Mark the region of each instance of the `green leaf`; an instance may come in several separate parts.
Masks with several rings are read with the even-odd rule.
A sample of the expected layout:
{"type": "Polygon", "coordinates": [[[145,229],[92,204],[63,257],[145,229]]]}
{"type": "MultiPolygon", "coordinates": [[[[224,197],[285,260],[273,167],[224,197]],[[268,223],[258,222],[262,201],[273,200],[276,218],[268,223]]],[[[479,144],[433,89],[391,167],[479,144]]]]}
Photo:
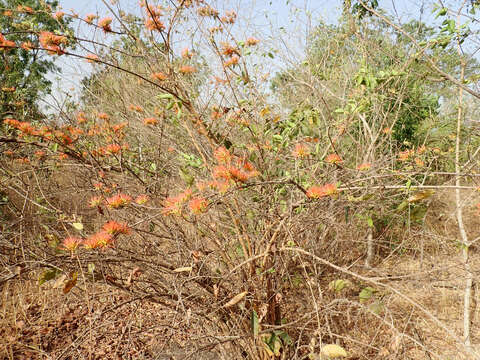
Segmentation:
{"type": "Polygon", "coordinates": [[[363,303],[370,299],[373,295],[376,290],[375,289],[370,287],[365,287],[367,288],[362,289],[359,295],[360,302],[363,303]]]}
{"type": "Polygon", "coordinates": [[[257,337],[259,333],[259,324],[258,315],[255,310],[252,310],[251,321],[251,326],[254,337],[257,337]]]}
{"type": "Polygon", "coordinates": [[[345,288],[351,285],[351,282],[348,280],[340,279],[336,279],[338,280],[334,280],[329,283],[328,288],[329,290],[339,292],[345,288]]]}
{"type": "Polygon", "coordinates": [[[367,220],[368,227],[373,228],[374,224],[373,226],[373,219],[370,217],[368,217],[367,220]]]}
{"type": "Polygon", "coordinates": [[[173,99],[173,96],[174,95],[170,94],[164,93],[166,94],[161,94],[156,97],[159,99],[173,99]]]}
{"type": "Polygon", "coordinates": [[[47,269],[40,275],[39,280],[39,284],[40,286],[46,282],[54,279],[56,276],[58,272],[58,270],[56,269],[47,269]]]}

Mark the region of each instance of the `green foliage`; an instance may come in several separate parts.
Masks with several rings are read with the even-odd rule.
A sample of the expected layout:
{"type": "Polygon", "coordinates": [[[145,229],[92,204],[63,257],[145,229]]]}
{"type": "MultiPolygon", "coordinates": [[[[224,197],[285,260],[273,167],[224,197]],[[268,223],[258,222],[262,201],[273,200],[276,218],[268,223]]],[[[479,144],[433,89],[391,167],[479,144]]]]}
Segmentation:
{"type": "Polygon", "coordinates": [[[72,34],[73,30],[68,27],[70,20],[64,17],[58,19],[53,17],[58,5],[58,1],[22,0],[0,0],[0,8],[3,14],[0,18],[0,31],[7,40],[15,42],[16,48],[0,51],[0,88],[14,89],[14,91],[0,91],[0,117],[9,116],[29,120],[33,118],[37,118],[40,112],[37,102],[40,98],[51,91],[51,81],[47,79],[46,75],[51,72],[57,72],[61,70],[54,64],[54,59],[43,50],[37,49],[40,47],[38,35],[41,31],[57,32],[63,34],[72,34]],[[32,51],[20,47],[24,42],[30,42],[33,47],[32,51]],[[31,8],[23,11],[21,6],[31,8]],[[5,10],[9,15],[10,16],[5,16],[5,10]]]}

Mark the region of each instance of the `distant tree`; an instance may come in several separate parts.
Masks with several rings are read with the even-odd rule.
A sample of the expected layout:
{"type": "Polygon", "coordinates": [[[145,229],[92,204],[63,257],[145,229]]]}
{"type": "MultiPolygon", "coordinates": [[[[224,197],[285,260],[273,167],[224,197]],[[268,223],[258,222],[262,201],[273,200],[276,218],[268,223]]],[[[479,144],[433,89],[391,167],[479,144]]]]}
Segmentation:
{"type": "MultiPolygon", "coordinates": [[[[46,76],[49,72],[60,72],[59,67],[55,65],[55,57],[61,55],[61,50],[47,52],[42,45],[40,39],[42,32],[48,32],[54,34],[70,35],[74,32],[68,26],[71,20],[58,10],[58,1],[26,0],[0,0],[0,118],[11,117],[27,120],[38,118],[40,112],[37,101],[43,96],[51,91],[51,83],[46,76]]],[[[62,43],[62,49],[72,45],[71,37],[68,36],[62,43]]]]}

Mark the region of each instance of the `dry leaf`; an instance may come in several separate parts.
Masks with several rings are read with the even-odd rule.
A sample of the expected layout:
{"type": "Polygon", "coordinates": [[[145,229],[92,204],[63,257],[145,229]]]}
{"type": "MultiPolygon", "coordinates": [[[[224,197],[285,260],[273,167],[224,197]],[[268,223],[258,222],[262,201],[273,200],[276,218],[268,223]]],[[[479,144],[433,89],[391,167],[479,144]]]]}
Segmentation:
{"type": "Polygon", "coordinates": [[[235,296],[223,306],[226,307],[230,307],[237,304],[238,303],[246,296],[248,292],[246,291],[235,296]]]}
{"type": "Polygon", "coordinates": [[[324,355],[331,359],[339,357],[346,357],[348,356],[346,351],[340,346],[335,344],[330,344],[322,347],[321,352],[324,355]]]}
{"type": "Polygon", "coordinates": [[[178,273],[179,272],[188,272],[192,271],[192,267],[182,267],[178,268],[173,270],[173,271],[178,273]]]}

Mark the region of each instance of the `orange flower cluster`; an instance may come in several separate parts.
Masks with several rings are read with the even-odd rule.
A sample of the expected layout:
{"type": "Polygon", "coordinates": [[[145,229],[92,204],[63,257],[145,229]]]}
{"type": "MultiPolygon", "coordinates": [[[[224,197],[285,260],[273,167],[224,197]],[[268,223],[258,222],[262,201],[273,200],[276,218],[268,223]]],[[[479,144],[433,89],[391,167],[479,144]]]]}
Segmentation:
{"type": "Polygon", "coordinates": [[[222,54],[228,58],[224,63],[224,67],[229,67],[238,64],[240,55],[238,48],[228,43],[222,43],[222,54]]]}
{"type": "Polygon", "coordinates": [[[16,47],[16,46],[15,42],[7,40],[3,35],[3,34],[0,33],[0,50],[8,50],[16,47]]]}
{"type": "Polygon", "coordinates": [[[18,120],[10,118],[6,118],[3,122],[8,125],[18,130],[24,134],[27,135],[38,135],[38,131],[33,127],[31,123],[27,122],[18,121],[18,120]]]}
{"type": "Polygon", "coordinates": [[[357,166],[357,170],[361,171],[365,171],[370,169],[372,165],[371,163],[363,163],[357,166]]]}
{"type": "Polygon", "coordinates": [[[253,37],[248,37],[245,42],[245,45],[248,46],[253,46],[259,43],[260,40],[257,39],[253,37]]]}
{"type": "Polygon", "coordinates": [[[44,31],[40,32],[39,41],[42,47],[50,54],[55,54],[60,55],[64,54],[64,50],[61,47],[61,45],[65,45],[68,42],[67,37],[60,35],[56,35],[50,32],[44,31]]]}
{"type": "Polygon", "coordinates": [[[144,111],[142,107],[137,105],[130,104],[129,106],[129,110],[134,111],[141,113],[145,112],[144,111]]]}
{"type": "Polygon", "coordinates": [[[18,5],[17,7],[17,11],[21,13],[32,14],[34,13],[34,10],[30,7],[23,5],[18,5]]]}
{"type": "Polygon", "coordinates": [[[107,17],[103,18],[98,21],[98,27],[102,28],[105,33],[110,32],[112,32],[111,24],[112,22],[112,18],[110,17],[107,17]]]}
{"type": "Polygon", "coordinates": [[[197,71],[195,67],[188,65],[184,65],[179,68],[179,72],[183,74],[191,74],[196,72],[197,71]]]}
{"type": "Polygon", "coordinates": [[[94,234],[90,236],[85,240],[83,242],[83,246],[87,249],[94,249],[98,248],[111,247],[113,244],[114,238],[111,234],[106,232],[107,231],[101,231],[99,232],[94,234]]]}
{"type": "Polygon", "coordinates": [[[90,63],[95,63],[99,61],[99,57],[97,55],[93,54],[88,54],[84,57],[88,60],[86,61],[90,63]]]}
{"type": "MultiPolygon", "coordinates": [[[[219,147],[214,152],[214,156],[219,164],[220,165],[215,166],[212,174],[214,179],[223,181],[228,183],[231,180],[237,182],[246,182],[249,178],[259,175],[251,163],[234,157],[225,147],[219,147]]],[[[212,184],[211,185],[217,186],[220,184],[212,184]]]]}
{"type": "Polygon", "coordinates": [[[130,229],[126,223],[119,223],[115,221],[108,221],[102,227],[104,231],[114,236],[120,234],[128,234],[130,233],[130,229]]]}
{"type": "Polygon", "coordinates": [[[27,51],[32,51],[30,50],[34,49],[34,46],[30,41],[26,41],[21,44],[21,48],[27,51]]]}
{"type": "Polygon", "coordinates": [[[143,121],[145,125],[157,125],[158,123],[158,119],[154,118],[155,117],[151,117],[149,118],[145,118],[143,121]]]}
{"type": "Polygon", "coordinates": [[[325,160],[327,163],[336,164],[341,163],[342,161],[342,160],[338,154],[334,153],[326,156],[325,160]]]}
{"type": "Polygon", "coordinates": [[[86,114],[83,112],[78,112],[76,118],[78,123],[81,124],[87,122],[86,114]]]}
{"type": "Polygon", "coordinates": [[[87,14],[84,19],[88,24],[92,24],[93,20],[95,20],[97,17],[97,15],[93,14],[87,14]]]}
{"type": "Polygon", "coordinates": [[[89,207],[94,208],[98,206],[102,203],[102,198],[99,196],[93,196],[89,201],[89,207]]]}
{"type": "Polygon", "coordinates": [[[181,213],[182,207],[185,202],[189,200],[193,193],[192,189],[188,188],[183,192],[177,195],[178,196],[170,197],[166,198],[164,202],[164,207],[162,213],[165,215],[171,215],[175,214],[179,215],[181,213]]]}
{"type": "Polygon", "coordinates": [[[53,16],[53,18],[59,21],[62,20],[65,14],[63,11],[57,11],[53,16]]]}
{"type": "Polygon", "coordinates": [[[39,150],[35,152],[35,157],[37,157],[39,159],[44,159],[46,156],[46,152],[41,150],[39,150]]]}
{"type": "Polygon", "coordinates": [[[235,55],[236,56],[233,56],[225,62],[224,61],[224,66],[226,67],[230,67],[238,64],[239,60],[239,57],[235,55]]]}
{"type": "Polygon", "coordinates": [[[106,199],[106,203],[110,208],[119,209],[117,208],[122,208],[130,204],[132,200],[132,197],[128,195],[120,193],[112,197],[106,199]]]}
{"type": "Polygon", "coordinates": [[[66,250],[73,252],[78,248],[78,246],[82,244],[83,243],[83,239],[74,237],[68,237],[63,240],[62,247],[66,250]]]}
{"type": "Polygon", "coordinates": [[[313,186],[308,189],[306,193],[307,197],[314,199],[316,199],[327,196],[337,194],[338,190],[335,184],[325,184],[327,185],[319,186],[313,186]]]}
{"type": "Polygon", "coordinates": [[[160,19],[162,15],[162,11],[160,7],[151,5],[147,5],[145,9],[146,15],[147,17],[145,21],[145,26],[148,30],[153,31],[157,31],[161,32],[165,29],[165,25],[163,23],[160,19]]]}
{"type": "Polygon", "coordinates": [[[162,81],[166,80],[168,78],[167,75],[162,72],[151,73],[151,77],[153,80],[162,81]]]}
{"type": "Polygon", "coordinates": [[[190,200],[189,205],[190,210],[195,214],[200,214],[206,211],[206,210],[208,206],[208,202],[206,199],[199,197],[197,197],[190,200]]]}
{"type": "Polygon", "coordinates": [[[122,149],[122,147],[118,144],[109,144],[103,148],[107,154],[115,154],[119,153],[122,149]]]}
{"type": "Polygon", "coordinates": [[[150,198],[146,195],[140,195],[136,197],[135,202],[136,203],[140,205],[145,204],[149,199],[150,198]]]}
{"type": "Polygon", "coordinates": [[[202,7],[198,8],[198,10],[197,11],[200,16],[209,17],[218,17],[219,13],[217,10],[207,5],[207,6],[202,7]]]}
{"type": "Polygon", "coordinates": [[[230,24],[234,24],[236,20],[237,16],[237,14],[236,12],[232,10],[233,11],[226,11],[225,15],[220,18],[222,19],[220,19],[223,23],[230,24]]]}
{"type": "Polygon", "coordinates": [[[304,158],[310,155],[310,151],[308,147],[304,144],[302,144],[298,143],[297,145],[296,143],[294,150],[292,151],[292,155],[296,158],[304,158]]]}
{"type": "Polygon", "coordinates": [[[188,48],[184,48],[181,53],[181,57],[185,59],[191,59],[193,56],[193,54],[188,48]]]}

